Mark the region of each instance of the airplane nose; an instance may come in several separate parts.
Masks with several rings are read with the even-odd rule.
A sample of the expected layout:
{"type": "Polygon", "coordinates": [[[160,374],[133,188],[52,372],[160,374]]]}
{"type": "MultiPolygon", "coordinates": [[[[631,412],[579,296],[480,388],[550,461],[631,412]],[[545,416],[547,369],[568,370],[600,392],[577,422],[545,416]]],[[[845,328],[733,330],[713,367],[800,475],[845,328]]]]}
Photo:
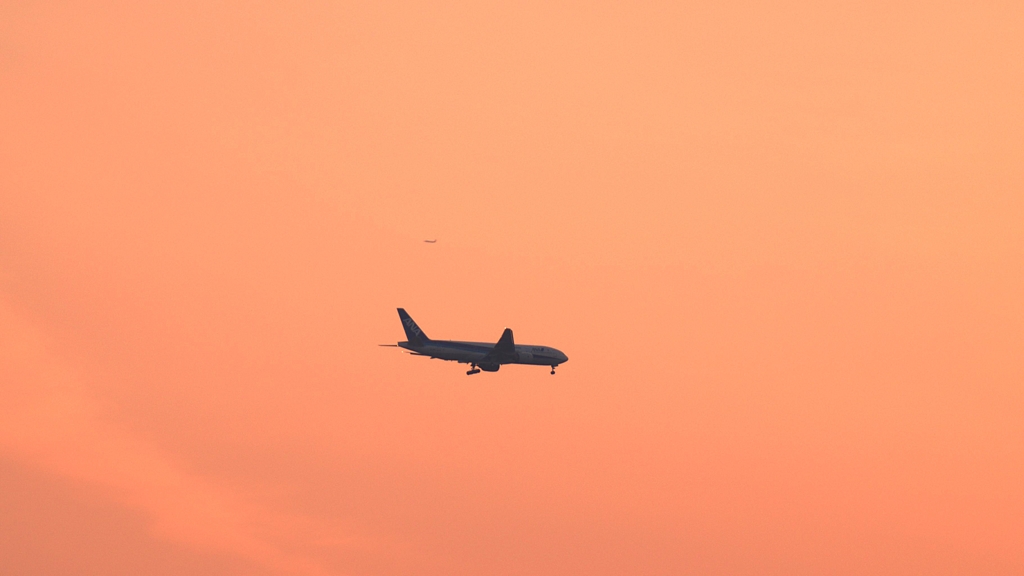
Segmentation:
{"type": "Polygon", "coordinates": [[[561,362],[563,362],[563,363],[568,361],[568,358],[566,354],[562,353],[560,353],[561,357],[561,362]]]}

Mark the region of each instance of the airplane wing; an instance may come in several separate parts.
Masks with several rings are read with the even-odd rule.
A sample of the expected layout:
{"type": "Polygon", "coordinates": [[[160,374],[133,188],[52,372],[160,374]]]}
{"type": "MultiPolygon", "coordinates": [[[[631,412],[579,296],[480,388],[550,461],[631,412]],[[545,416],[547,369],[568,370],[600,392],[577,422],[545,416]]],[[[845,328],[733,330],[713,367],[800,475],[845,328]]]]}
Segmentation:
{"type": "Polygon", "coordinates": [[[506,328],[493,349],[489,351],[478,363],[506,363],[514,361],[516,355],[512,329],[506,328]]]}

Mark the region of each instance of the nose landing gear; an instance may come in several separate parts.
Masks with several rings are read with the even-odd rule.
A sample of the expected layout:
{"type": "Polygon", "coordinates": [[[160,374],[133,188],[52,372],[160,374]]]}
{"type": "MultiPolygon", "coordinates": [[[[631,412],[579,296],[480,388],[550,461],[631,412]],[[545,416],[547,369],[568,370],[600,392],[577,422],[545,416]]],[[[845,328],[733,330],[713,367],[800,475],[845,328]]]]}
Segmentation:
{"type": "Polygon", "coordinates": [[[552,366],[551,368],[552,368],[550,373],[551,375],[555,375],[555,370],[556,366],[552,366]]]}

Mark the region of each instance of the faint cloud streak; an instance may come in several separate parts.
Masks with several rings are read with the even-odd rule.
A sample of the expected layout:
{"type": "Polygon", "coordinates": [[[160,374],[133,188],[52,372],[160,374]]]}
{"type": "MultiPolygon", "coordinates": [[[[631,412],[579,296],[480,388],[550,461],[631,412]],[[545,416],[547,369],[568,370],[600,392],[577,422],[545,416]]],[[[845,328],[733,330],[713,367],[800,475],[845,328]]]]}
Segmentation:
{"type": "MultiPolygon", "coordinates": [[[[4,296],[0,294],[0,357],[4,392],[0,397],[0,454],[65,477],[101,487],[122,504],[141,511],[151,519],[154,535],[191,547],[242,557],[279,573],[318,576],[332,573],[314,559],[287,551],[259,534],[257,517],[265,523],[268,513],[250,502],[246,502],[204,478],[190,472],[165,453],[104,418],[99,404],[90,397],[81,379],[47,350],[45,335],[14,308],[4,296]]],[[[274,517],[274,521],[294,525],[293,519],[274,517]]]]}

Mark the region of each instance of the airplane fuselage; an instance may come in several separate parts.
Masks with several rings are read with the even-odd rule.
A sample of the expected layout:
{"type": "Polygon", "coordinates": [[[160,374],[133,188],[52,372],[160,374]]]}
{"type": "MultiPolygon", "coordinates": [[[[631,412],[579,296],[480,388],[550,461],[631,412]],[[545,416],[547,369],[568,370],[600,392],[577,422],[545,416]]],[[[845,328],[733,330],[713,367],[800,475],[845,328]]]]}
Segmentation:
{"type": "MultiPolygon", "coordinates": [[[[478,342],[430,340],[418,346],[407,341],[397,342],[399,346],[415,353],[440,359],[465,363],[486,365],[485,356],[494,349],[495,344],[478,342]]],[[[560,351],[551,347],[530,345],[515,345],[515,354],[507,361],[502,361],[498,364],[520,364],[550,366],[554,367],[568,360],[567,356],[560,351]]]]}

